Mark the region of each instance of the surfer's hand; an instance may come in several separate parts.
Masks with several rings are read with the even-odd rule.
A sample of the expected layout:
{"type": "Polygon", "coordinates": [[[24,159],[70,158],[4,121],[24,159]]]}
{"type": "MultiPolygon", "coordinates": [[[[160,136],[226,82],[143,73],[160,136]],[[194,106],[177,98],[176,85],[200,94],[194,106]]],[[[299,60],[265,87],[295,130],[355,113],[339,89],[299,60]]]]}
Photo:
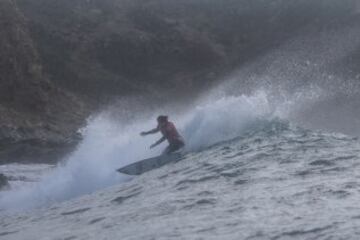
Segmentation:
{"type": "Polygon", "coordinates": [[[145,136],[146,134],[146,132],[141,132],[140,134],[141,136],[145,136]]]}
{"type": "Polygon", "coordinates": [[[156,145],[157,144],[152,144],[150,147],[150,149],[154,148],[156,145]]]}

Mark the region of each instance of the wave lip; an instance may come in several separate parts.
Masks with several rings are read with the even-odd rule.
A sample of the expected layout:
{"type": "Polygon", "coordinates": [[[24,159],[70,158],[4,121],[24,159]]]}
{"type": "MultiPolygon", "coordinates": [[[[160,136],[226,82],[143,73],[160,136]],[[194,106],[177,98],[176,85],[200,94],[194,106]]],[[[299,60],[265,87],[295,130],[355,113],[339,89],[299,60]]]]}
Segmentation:
{"type": "MultiPolygon", "coordinates": [[[[153,136],[146,138],[139,137],[137,133],[155,126],[155,116],[150,119],[136,121],[130,124],[123,124],[110,118],[106,113],[98,116],[89,121],[88,127],[83,131],[84,139],[75,152],[62,164],[58,166],[32,186],[3,193],[0,197],[0,209],[28,209],[45,206],[93,192],[112,185],[129,180],[130,178],[117,174],[114,170],[126,164],[160,154],[161,147],[151,151],[146,148],[160,136],[153,136]]],[[[221,145],[233,139],[250,141],[257,134],[254,144],[264,141],[268,136],[290,130],[290,123],[284,120],[280,120],[277,116],[285,116],[278,113],[285,112],[282,105],[274,105],[265,91],[259,91],[250,96],[242,95],[205,99],[192,110],[178,115],[170,113],[171,120],[175,122],[186,140],[186,150],[190,153],[202,152],[212,146],[221,145]]],[[[248,147],[245,152],[241,151],[233,155],[241,156],[252,150],[248,147]]],[[[257,157],[263,154],[260,148],[257,157]]],[[[272,151],[280,150],[276,148],[272,151]]],[[[299,140],[301,144],[305,145],[299,140]]]]}
{"type": "MultiPolygon", "coordinates": [[[[159,136],[151,136],[144,139],[137,134],[145,129],[149,129],[155,126],[155,116],[150,119],[141,119],[130,124],[123,124],[110,118],[104,113],[90,120],[87,128],[83,131],[84,139],[75,152],[64,162],[48,173],[38,182],[26,188],[18,189],[1,194],[0,199],[0,209],[30,209],[49,205],[58,202],[81,196],[112,185],[129,180],[129,178],[114,172],[117,168],[135,161],[158,155],[162,152],[161,147],[150,151],[147,146],[156,141],[159,136]]],[[[199,151],[216,143],[234,138],[261,122],[268,110],[267,98],[264,93],[259,92],[253,96],[223,97],[215,101],[208,101],[198,105],[194,110],[181,115],[171,115],[185,138],[187,151],[192,152],[199,151]]]]}

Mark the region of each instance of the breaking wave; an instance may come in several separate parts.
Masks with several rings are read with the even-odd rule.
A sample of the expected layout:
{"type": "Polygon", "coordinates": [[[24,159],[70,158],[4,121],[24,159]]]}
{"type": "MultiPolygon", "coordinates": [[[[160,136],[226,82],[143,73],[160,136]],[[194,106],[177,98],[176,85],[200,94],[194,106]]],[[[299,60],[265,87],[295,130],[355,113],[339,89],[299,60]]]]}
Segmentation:
{"type": "MultiPolygon", "coordinates": [[[[154,128],[156,115],[149,119],[136,120],[130,124],[122,124],[120,119],[112,119],[104,112],[90,120],[87,127],[83,131],[83,140],[76,150],[65,161],[30,188],[3,192],[0,199],[0,207],[4,209],[13,208],[28,208],[45,206],[51,203],[65,200],[101,189],[131,178],[118,174],[115,170],[122,166],[135,161],[160,154],[165,145],[153,150],[148,149],[152,142],[156,141],[159,135],[152,136],[144,138],[139,136],[139,131],[154,128]]],[[[249,130],[249,128],[255,128],[263,120],[270,117],[271,113],[265,92],[260,92],[252,96],[225,97],[212,101],[200,103],[194,110],[180,115],[169,113],[171,120],[175,122],[186,141],[186,151],[198,151],[219,142],[234,138],[249,130]]]]}

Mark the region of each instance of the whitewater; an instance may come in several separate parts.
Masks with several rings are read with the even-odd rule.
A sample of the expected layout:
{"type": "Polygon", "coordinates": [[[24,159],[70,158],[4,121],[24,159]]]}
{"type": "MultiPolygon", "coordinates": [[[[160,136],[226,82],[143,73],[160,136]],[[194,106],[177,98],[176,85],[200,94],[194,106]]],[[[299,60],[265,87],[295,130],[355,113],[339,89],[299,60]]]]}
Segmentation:
{"type": "MultiPolygon", "coordinates": [[[[8,191],[1,194],[0,205],[4,209],[28,209],[48,205],[53,202],[61,201],[92,192],[117,183],[131,180],[128,176],[120,175],[114,170],[120,167],[147,158],[160,155],[166,144],[153,150],[148,149],[150,145],[161,137],[158,135],[144,138],[139,135],[141,131],[156,127],[156,114],[149,118],[125,123],[111,118],[106,111],[89,120],[88,127],[82,130],[84,139],[77,150],[55,168],[44,176],[39,183],[12,191],[8,191]]],[[[257,128],[265,118],[265,114],[270,114],[266,96],[262,91],[253,96],[223,97],[214,102],[201,101],[195,110],[181,115],[171,114],[170,119],[176,123],[186,141],[186,152],[195,152],[219,142],[237,137],[251,128],[257,128]]]]}
{"type": "Polygon", "coordinates": [[[87,127],[81,131],[84,139],[75,151],[56,167],[49,167],[48,171],[42,170],[42,177],[33,183],[1,192],[0,199],[0,239],[207,239],[358,239],[359,231],[360,210],[357,206],[360,192],[360,143],[357,137],[329,131],[305,128],[292,119],[292,109],[299,110],[300,98],[308,105],[309,97],[319,100],[323,92],[315,88],[310,88],[285,101],[275,101],[268,91],[260,90],[250,95],[227,96],[218,90],[201,99],[188,109],[174,113],[167,108],[126,122],[113,118],[106,110],[90,119],[87,127]],[[161,136],[139,137],[139,132],[155,127],[156,115],[167,112],[187,141],[185,159],[180,162],[170,164],[137,177],[131,177],[119,174],[114,169],[141,159],[158,155],[166,145],[153,150],[147,148],[161,136]]]}

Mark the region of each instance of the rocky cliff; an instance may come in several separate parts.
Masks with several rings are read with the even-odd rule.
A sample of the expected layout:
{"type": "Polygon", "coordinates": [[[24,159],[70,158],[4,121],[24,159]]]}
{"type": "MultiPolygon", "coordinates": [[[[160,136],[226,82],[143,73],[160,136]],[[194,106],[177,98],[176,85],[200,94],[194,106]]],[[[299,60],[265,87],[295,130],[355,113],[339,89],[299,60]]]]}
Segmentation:
{"type": "MultiPolygon", "coordinates": [[[[109,103],[115,98],[133,95],[142,95],[148,102],[177,101],[181,99],[191,99],[221,80],[223,76],[275,48],[295,36],[303,34],[310,24],[325,28],[331,27],[338,19],[347,18],[357,10],[356,0],[319,0],[315,1],[301,0],[256,0],[252,1],[240,0],[63,0],[0,0],[0,162],[9,157],[27,160],[29,155],[39,159],[38,152],[47,149],[41,156],[49,158],[48,149],[57,152],[58,146],[66,143],[81,125],[90,112],[98,107],[100,103],[109,103]]],[[[350,56],[343,61],[351,61],[346,65],[358,66],[354,57],[350,56]]]]}
{"type": "Polygon", "coordinates": [[[176,99],[196,93],[207,88],[224,74],[278,46],[310,24],[327,24],[335,19],[348,15],[351,10],[355,0],[336,1],[281,0],[273,1],[257,0],[253,1],[239,0],[229,0],[225,1],[211,0],[78,0],[18,0],[20,6],[29,20],[32,35],[38,44],[39,51],[46,70],[55,82],[65,88],[96,101],[129,94],[144,94],[152,98],[176,99]]]}
{"type": "Polygon", "coordinates": [[[0,0],[0,7],[0,119],[0,162],[8,161],[10,158],[15,157],[20,160],[27,155],[27,160],[29,156],[26,152],[30,152],[34,153],[34,160],[41,160],[33,147],[39,148],[43,145],[47,145],[51,143],[53,145],[63,144],[77,129],[81,124],[85,115],[81,102],[72,95],[58,88],[51,82],[47,78],[42,69],[42,65],[32,39],[29,34],[25,19],[19,10],[15,2],[11,0],[0,0]]]}

